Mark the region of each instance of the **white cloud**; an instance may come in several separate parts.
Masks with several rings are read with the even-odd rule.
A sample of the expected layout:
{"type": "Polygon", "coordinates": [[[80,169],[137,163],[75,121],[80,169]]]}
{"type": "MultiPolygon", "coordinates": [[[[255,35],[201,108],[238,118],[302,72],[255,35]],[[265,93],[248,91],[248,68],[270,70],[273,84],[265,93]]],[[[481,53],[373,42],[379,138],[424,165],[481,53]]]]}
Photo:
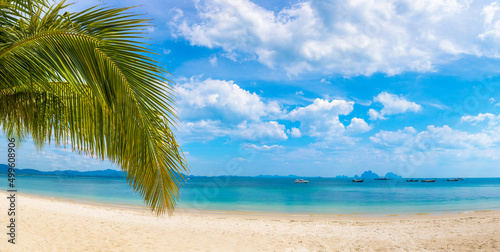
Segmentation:
{"type": "Polygon", "coordinates": [[[495,108],[496,107],[500,106],[500,102],[494,103],[496,102],[495,98],[491,97],[489,100],[490,104],[494,104],[495,108]]]}
{"type": "Polygon", "coordinates": [[[299,128],[292,127],[291,130],[291,132],[290,133],[293,138],[298,138],[302,136],[302,135],[299,128]]]}
{"type": "Polygon", "coordinates": [[[368,114],[371,120],[382,119],[386,119],[383,115],[391,115],[404,113],[409,111],[412,112],[417,112],[421,110],[421,105],[409,101],[402,97],[384,92],[383,92],[374,98],[374,102],[378,102],[383,105],[383,109],[379,112],[373,109],[369,110],[368,114]]]}
{"type": "Polygon", "coordinates": [[[300,131],[304,134],[316,137],[333,137],[342,135],[344,133],[345,129],[344,125],[339,121],[339,115],[346,115],[352,112],[354,103],[343,100],[335,100],[329,101],[317,98],[313,103],[305,107],[300,107],[293,110],[288,114],[287,118],[293,121],[300,121],[300,131]]]}
{"type": "Polygon", "coordinates": [[[194,78],[182,81],[176,86],[178,111],[182,122],[179,126],[178,130],[181,141],[199,141],[204,142],[212,140],[219,137],[230,137],[235,139],[256,140],[285,140],[288,138],[285,132],[285,126],[273,121],[267,121],[283,113],[281,109],[281,105],[275,101],[264,102],[259,95],[255,94],[243,89],[232,81],[218,80],[209,79],[201,80],[194,78]]]}
{"type": "Polygon", "coordinates": [[[171,53],[171,50],[169,49],[163,49],[163,54],[166,55],[167,55],[171,53]]]}
{"type": "Polygon", "coordinates": [[[382,114],[377,111],[373,109],[369,109],[368,114],[370,118],[370,120],[385,119],[387,119],[380,115],[382,114]]]}
{"type": "Polygon", "coordinates": [[[235,137],[246,140],[281,140],[283,141],[289,139],[285,132],[285,126],[275,121],[254,123],[248,123],[245,121],[237,125],[237,127],[230,134],[235,137]]]}
{"type": "Polygon", "coordinates": [[[285,111],[282,110],[282,106],[276,101],[269,101],[266,106],[266,110],[267,116],[274,118],[277,117],[281,116],[285,111]]]}
{"type": "Polygon", "coordinates": [[[470,122],[481,122],[487,119],[492,120],[497,119],[497,116],[494,115],[490,113],[480,113],[476,116],[470,116],[472,115],[463,116],[461,117],[461,121],[470,122]]]}
{"type": "Polygon", "coordinates": [[[446,125],[441,127],[436,127],[432,125],[427,127],[427,131],[419,133],[419,138],[422,138],[416,140],[422,141],[422,139],[428,138],[435,142],[436,145],[441,147],[454,149],[455,148],[485,148],[489,147],[494,144],[496,138],[483,132],[475,134],[471,134],[463,131],[455,130],[446,125]]]}
{"type": "Polygon", "coordinates": [[[173,16],[170,21],[172,22],[176,22],[177,21],[183,17],[184,17],[184,14],[182,10],[178,8],[173,8],[169,11],[173,13],[173,16]]]}
{"type": "Polygon", "coordinates": [[[192,20],[175,16],[179,20],[175,24],[176,30],[175,35],[184,37],[193,45],[204,46],[210,48],[222,48],[231,59],[253,59],[272,68],[281,68],[292,74],[308,71],[331,72],[342,73],[346,75],[371,74],[375,72],[382,72],[392,75],[407,71],[427,72],[434,71],[434,65],[446,63],[464,54],[491,57],[500,57],[497,44],[487,41],[500,39],[500,23],[499,6],[496,2],[460,0],[423,0],[419,1],[395,0],[361,1],[357,0],[337,1],[312,0],[304,1],[277,11],[268,10],[248,0],[219,0],[217,1],[196,1],[198,17],[192,20]]]}
{"type": "Polygon", "coordinates": [[[253,149],[261,151],[279,150],[284,149],[284,147],[279,145],[273,145],[267,146],[269,145],[263,145],[261,146],[253,144],[248,144],[248,143],[244,145],[243,148],[248,149],[253,149]]]}
{"type": "Polygon", "coordinates": [[[191,122],[181,122],[177,128],[178,130],[178,135],[181,141],[185,141],[190,142],[192,141],[203,142],[209,141],[219,137],[225,136],[229,134],[230,130],[223,125],[219,120],[215,120],[208,119],[191,122]]]}
{"type": "Polygon", "coordinates": [[[278,101],[272,101],[264,102],[259,95],[244,90],[232,81],[216,80],[211,79],[201,80],[192,77],[190,80],[181,80],[177,86],[179,113],[182,122],[179,126],[178,130],[181,141],[198,141],[205,142],[220,137],[230,137],[236,139],[274,141],[283,141],[288,139],[287,135],[296,138],[306,135],[323,139],[321,140],[349,143],[353,143],[354,139],[350,139],[345,134],[354,134],[368,131],[372,128],[363,119],[353,118],[346,133],[346,128],[339,120],[339,115],[347,115],[352,112],[354,103],[343,100],[330,100],[316,99],[313,103],[303,107],[297,107],[288,113],[278,101]],[[287,130],[285,125],[279,123],[275,120],[289,120],[295,122],[300,122],[300,127],[293,127],[287,130]]]}
{"type": "Polygon", "coordinates": [[[320,83],[331,84],[333,84],[331,82],[326,80],[326,78],[325,80],[324,78],[320,80],[320,83]]]}
{"type": "Polygon", "coordinates": [[[205,142],[220,137],[229,137],[233,139],[241,139],[253,141],[282,141],[287,140],[289,136],[296,138],[306,135],[319,138],[324,141],[353,144],[355,139],[352,139],[346,135],[368,132],[372,128],[363,119],[353,118],[347,128],[340,122],[339,115],[349,115],[353,110],[354,102],[342,100],[324,100],[319,98],[315,99],[313,103],[303,107],[297,107],[288,113],[279,102],[275,101],[264,102],[257,94],[248,92],[231,81],[206,79],[206,80],[191,79],[182,81],[177,87],[179,112],[182,123],[178,126],[178,131],[181,141],[198,141],[205,142]],[[300,127],[293,127],[286,129],[285,125],[278,123],[277,120],[289,120],[293,122],[300,122],[300,127]]]}
{"type": "Polygon", "coordinates": [[[147,26],[145,29],[146,32],[150,34],[153,33],[154,33],[155,29],[153,26],[147,26]]]}
{"type": "Polygon", "coordinates": [[[276,102],[264,103],[258,95],[250,92],[241,88],[232,81],[206,79],[202,81],[191,77],[189,82],[177,85],[176,89],[178,100],[179,113],[181,119],[190,121],[202,119],[211,119],[215,118],[223,120],[225,122],[240,122],[244,120],[252,120],[257,121],[270,114],[280,113],[280,107],[276,102]]]}
{"type": "Polygon", "coordinates": [[[370,138],[371,141],[376,144],[379,145],[391,147],[396,147],[403,146],[411,144],[416,133],[416,130],[412,127],[405,127],[404,130],[399,130],[395,132],[391,131],[381,131],[370,138]]]}
{"type": "Polygon", "coordinates": [[[178,130],[178,135],[181,141],[187,142],[191,142],[195,141],[200,142],[204,142],[212,140],[219,137],[230,137],[234,139],[249,140],[254,140],[283,141],[288,139],[288,138],[285,132],[285,126],[274,121],[266,122],[250,122],[244,121],[235,126],[224,124],[219,120],[211,120],[203,120],[192,122],[184,122],[179,125],[178,130]]]}
{"type": "Polygon", "coordinates": [[[354,117],[354,118],[351,119],[351,121],[350,125],[346,127],[346,132],[350,134],[354,134],[363,133],[370,131],[372,127],[369,125],[362,119],[354,117]]]}
{"type": "Polygon", "coordinates": [[[217,60],[218,60],[216,55],[213,55],[209,57],[209,61],[212,66],[216,66],[217,64],[217,60]]]}
{"type": "Polygon", "coordinates": [[[291,160],[308,160],[308,162],[311,160],[316,160],[325,155],[324,154],[324,153],[316,149],[312,148],[300,148],[295,150],[294,150],[275,158],[282,160],[290,161],[291,160]]]}
{"type": "Polygon", "coordinates": [[[500,7],[497,2],[494,2],[484,7],[481,14],[484,16],[484,23],[489,24],[491,24],[495,15],[495,13],[499,11],[500,9],[500,7]]]}
{"type": "Polygon", "coordinates": [[[500,115],[496,115],[489,113],[480,113],[476,116],[466,115],[467,116],[462,116],[461,119],[462,122],[469,122],[473,124],[474,125],[481,122],[486,121],[488,121],[488,125],[491,127],[498,125],[500,122],[500,115]]]}
{"type": "Polygon", "coordinates": [[[480,149],[488,148],[498,146],[500,143],[500,134],[495,131],[485,131],[475,134],[453,129],[447,125],[439,127],[433,125],[429,125],[426,130],[417,133],[415,129],[411,127],[408,127],[403,130],[393,131],[381,131],[369,139],[378,146],[392,147],[396,148],[400,152],[423,152],[435,150],[452,149],[466,149],[474,151],[480,149]]]}
{"type": "Polygon", "coordinates": [[[485,31],[478,36],[480,39],[485,40],[489,38],[493,39],[497,39],[500,38],[500,20],[498,16],[496,14],[500,11],[500,7],[498,3],[499,2],[494,2],[482,8],[482,13],[481,13],[484,17],[484,19],[485,31]]]}

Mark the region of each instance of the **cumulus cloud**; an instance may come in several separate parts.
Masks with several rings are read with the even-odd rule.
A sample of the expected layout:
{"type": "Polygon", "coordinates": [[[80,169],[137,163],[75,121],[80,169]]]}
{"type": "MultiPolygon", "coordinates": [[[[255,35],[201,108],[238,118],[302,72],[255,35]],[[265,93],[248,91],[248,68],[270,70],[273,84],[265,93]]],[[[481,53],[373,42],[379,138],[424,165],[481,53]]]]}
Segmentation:
{"type": "Polygon", "coordinates": [[[246,140],[287,140],[288,138],[285,132],[285,126],[275,121],[264,122],[254,123],[248,123],[245,121],[241,123],[232,131],[232,135],[235,137],[246,140]]]}
{"type": "Polygon", "coordinates": [[[383,92],[374,98],[374,102],[378,102],[383,105],[383,109],[379,112],[373,109],[368,110],[368,114],[371,120],[386,119],[384,116],[389,115],[399,114],[409,112],[417,112],[421,110],[421,105],[414,103],[416,102],[411,102],[407,100],[403,97],[392,94],[385,92],[383,92]]]}
{"type": "Polygon", "coordinates": [[[368,113],[370,120],[385,119],[382,115],[380,115],[382,114],[377,111],[373,109],[369,109],[368,113]]]}
{"type": "Polygon", "coordinates": [[[201,80],[192,77],[188,82],[177,85],[176,89],[178,101],[179,112],[181,119],[191,121],[199,119],[218,118],[227,122],[238,122],[244,120],[259,120],[263,117],[270,114],[280,113],[280,106],[275,102],[266,103],[257,95],[241,88],[235,83],[231,81],[209,79],[201,80]]]}
{"type": "Polygon", "coordinates": [[[343,100],[335,100],[329,101],[318,98],[311,104],[304,107],[299,107],[289,112],[287,119],[294,121],[300,121],[300,133],[315,137],[331,137],[343,135],[345,129],[344,125],[339,120],[339,115],[346,115],[352,112],[354,103],[343,100]]]}
{"type": "Polygon", "coordinates": [[[253,140],[286,140],[285,126],[271,120],[279,115],[284,113],[280,104],[275,101],[264,102],[260,96],[243,89],[232,81],[208,79],[202,80],[198,78],[192,78],[188,80],[180,81],[176,88],[178,101],[177,102],[181,122],[178,128],[179,136],[182,141],[199,141],[203,142],[226,136],[236,139],[253,140]]]}
{"type": "Polygon", "coordinates": [[[489,113],[480,113],[476,116],[466,115],[467,116],[462,116],[461,119],[462,122],[469,122],[473,124],[474,125],[481,122],[486,121],[488,121],[488,124],[490,127],[495,126],[500,123],[500,115],[496,115],[489,113]]]}
{"type": "MultiPolygon", "coordinates": [[[[458,130],[455,130],[446,125],[441,127],[436,127],[431,125],[427,127],[427,131],[421,132],[419,135],[420,138],[424,139],[428,138],[435,142],[436,145],[442,147],[451,149],[456,148],[487,148],[499,143],[498,142],[498,136],[491,135],[484,132],[473,134],[458,130]]],[[[416,139],[420,141],[420,139],[416,139]]]]}
{"type": "Polygon", "coordinates": [[[346,75],[369,75],[376,72],[382,72],[392,75],[407,71],[427,72],[435,70],[434,65],[444,64],[465,54],[479,56],[500,57],[498,47],[494,44],[500,37],[500,18],[497,14],[500,10],[497,2],[458,0],[424,0],[418,1],[396,0],[362,1],[355,0],[339,1],[312,0],[304,1],[277,11],[268,10],[248,0],[202,0],[196,2],[197,16],[194,20],[177,15],[174,35],[183,37],[193,45],[224,49],[228,58],[235,60],[255,60],[271,68],[281,68],[292,74],[310,71],[342,73],[346,75]]]}
{"type": "Polygon", "coordinates": [[[500,10],[500,6],[498,2],[493,2],[488,5],[484,6],[481,13],[484,18],[484,24],[485,28],[484,32],[477,36],[483,40],[496,40],[500,38],[500,19],[497,14],[500,10]]]}
{"type": "Polygon", "coordinates": [[[447,125],[438,127],[433,125],[429,125],[426,130],[417,133],[415,129],[411,127],[408,127],[403,130],[393,131],[381,131],[369,139],[378,146],[393,147],[402,150],[419,152],[420,150],[422,152],[439,149],[480,149],[494,147],[500,144],[500,134],[493,131],[485,131],[473,134],[463,131],[453,129],[447,125]]]}
{"type": "Polygon", "coordinates": [[[222,124],[220,120],[215,120],[207,119],[191,122],[181,122],[177,128],[178,134],[182,141],[192,142],[190,141],[204,142],[212,140],[218,137],[225,136],[229,134],[230,130],[222,124]]]}
{"type": "Polygon", "coordinates": [[[298,138],[302,136],[302,135],[299,128],[292,127],[290,133],[290,135],[294,138],[298,138]]]}
{"type": "Polygon", "coordinates": [[[236,125],[230,125],[224,124],[219,120],[212,120],[208,119],[198,121],[181,123],[178,128],[178,134],[180,137],[181,141],[190,142],[196,141],[199,142],[206,142],[217,138],[226,136],[235,139],[244,140],[283,141],[289,139],[285,132],[285,126],[274,121],[264,122],[250,122],[244,121],[236,125]]]}
{"type": "Polygon", "coordinates": [[[229,137],[233,139],[256,141],[285,141],[289,137],[298,138],[305,135],[322,139],[320,140],[350,143],[355,142],[348,135],[368,132],[372,128],[363,119],[353,118],[347,128],[340,122],[339,115],[349,115],[353,110],[354,102],[336,99],[330,101],[318,98],[314,100],[312,104],[305,106],[299,106],[288,112],[278,101],[263,101],[260,96],[243,89],[232,81],[216,80],[211,79],[201,80],[193,78],[177,86],[179,112],[181,122],[178,128],[179,136],[182,141],[198,141],[205,142],[220,137],[229,137]],[[284,124],[279,124],[277,120],[289,120],[293,122],[299,122],[300,126],[287,129],[284,124]]]}
{"type": "Polygon", "coordinates": [[[354,117],[354,118],[351,119],[351,121],[350,125],[346,127],[346,132],[349,134],[353,134],[364,133],[370,131],[372,127],[362,119],[354,117]]]}
{"type": "Polygon", "coordinates": [[[412,144],[416,131],[413,127],[406,127],[402,130],[394,131],[381,131],[370,138],[371,141],[376,144],[381,146],[394,147],[404,146],[412,144]]]}

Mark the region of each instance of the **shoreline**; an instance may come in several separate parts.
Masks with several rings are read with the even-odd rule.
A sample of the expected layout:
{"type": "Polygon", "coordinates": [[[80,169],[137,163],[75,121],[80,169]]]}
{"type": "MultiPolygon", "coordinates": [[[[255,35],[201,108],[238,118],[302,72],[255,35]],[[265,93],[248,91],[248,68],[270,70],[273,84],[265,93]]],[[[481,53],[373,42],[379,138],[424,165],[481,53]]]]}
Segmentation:
{"type": "MultiPolygon", "coordinates": [[[[146,208],[124,208],[116,205],[90,204],[54,198],[17,194],[16,209],[16,244],[7,243],[7,236],[0,240],[2,251],[63,251],[349,251],[354,250],[369,251],[406,250],[417,251],[440,250],[477,251],[496,251],[500,246],[500,211],[479,211],[471,213],[432,215],[370,217],[348,216],[258,215],[236,212],[197,212],[178,210],[171,215],[157,216],[146,208]]],[[[0,192],[0,214],[0,221],[8,224],[6,192],[0,192]]]]}
{"type": "MultiPolygon", "coordinates": [[[[266,217],[297,218],[336,219],[340,218],[345,219],[377,219],[381,218],[400,219],[422,219],[431,218],[454,217],[466,217],[488,215],[500,215],[500,209],[491,209],[464,211],[432,212],[406,213],[397,213],[377,214],[356,212],[352,213],[339,214],[305,213],[273,212],[238,211],[224,210],[200,210],[189,208],[176,207],[172,215],[179,214],[194,214],[239,216],[262,217],[266,217]]],[[[127,210],[148,213],[152,213],[146,206],[142,206],[97,202],[89,200],[73,199],[25,193],[15,193],[19,196],[35,199],[49,200],[61,203],[70,203],[84,206],[86,205],[90,206],[112,208],[118,210],[127,210]]],[[[0,195],[7,196],[6,192],[0,190],[0,195]]]]}

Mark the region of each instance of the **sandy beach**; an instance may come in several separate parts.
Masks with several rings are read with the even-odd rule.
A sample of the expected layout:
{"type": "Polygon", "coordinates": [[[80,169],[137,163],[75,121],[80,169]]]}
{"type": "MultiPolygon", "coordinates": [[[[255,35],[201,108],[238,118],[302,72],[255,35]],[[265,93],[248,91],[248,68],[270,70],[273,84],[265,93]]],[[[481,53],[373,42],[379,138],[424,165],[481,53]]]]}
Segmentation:
{"type": "MultiPolygon", "coordinates": [[[[157,217],[146,209],[140,209],[84,203],[22,194],[17,194],[16,245],[9,244],[5,232],[1,241],[1,251],[354,251],[483,251],[500,251],[500,211],[483,211],[453,214],[369,217],[365,216],[321,216],[231,213],[176,211],[173,216],[157,217]]],[[[6,204],[1,203],[1,225],[8,223],[6,204]]],[[[0,193],[1,197],[6,201],[7,193],[0,193]]]]}

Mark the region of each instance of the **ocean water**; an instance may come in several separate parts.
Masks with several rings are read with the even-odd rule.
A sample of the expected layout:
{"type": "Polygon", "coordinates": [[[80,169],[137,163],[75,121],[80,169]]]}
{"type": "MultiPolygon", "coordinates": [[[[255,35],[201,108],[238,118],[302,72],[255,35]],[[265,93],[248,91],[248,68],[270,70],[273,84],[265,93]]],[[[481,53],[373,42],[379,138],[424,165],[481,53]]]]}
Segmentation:
{"type": "MultiPolygon", "coordinates": [[[[388,181],[378,181],[366,178],[363,183],[353,183],[351,179],[325,178],[308,178],[309,184],[294,184],[294,178],[218,177],[192,177],[183,184],[178,207],[187,209],[250,212],[270,212],[294,214],[399,214],[456,212],[500,209],[500,178],[467,178],[463,181],[449,182],[444,179],[437,179],[435,183],[408,182],[404,179],[392,179],[388,181]]],[[[139,195],[131,190],[125,180],[121,178],[67,177],[35,176],[16,176],[16,189],[21,193],[64,198],[75,200],[124,205],[145,206],[139,195]]],[[[7,177],[2,184],[0,181],[0,189],[7,190],[7,177]]]]}

